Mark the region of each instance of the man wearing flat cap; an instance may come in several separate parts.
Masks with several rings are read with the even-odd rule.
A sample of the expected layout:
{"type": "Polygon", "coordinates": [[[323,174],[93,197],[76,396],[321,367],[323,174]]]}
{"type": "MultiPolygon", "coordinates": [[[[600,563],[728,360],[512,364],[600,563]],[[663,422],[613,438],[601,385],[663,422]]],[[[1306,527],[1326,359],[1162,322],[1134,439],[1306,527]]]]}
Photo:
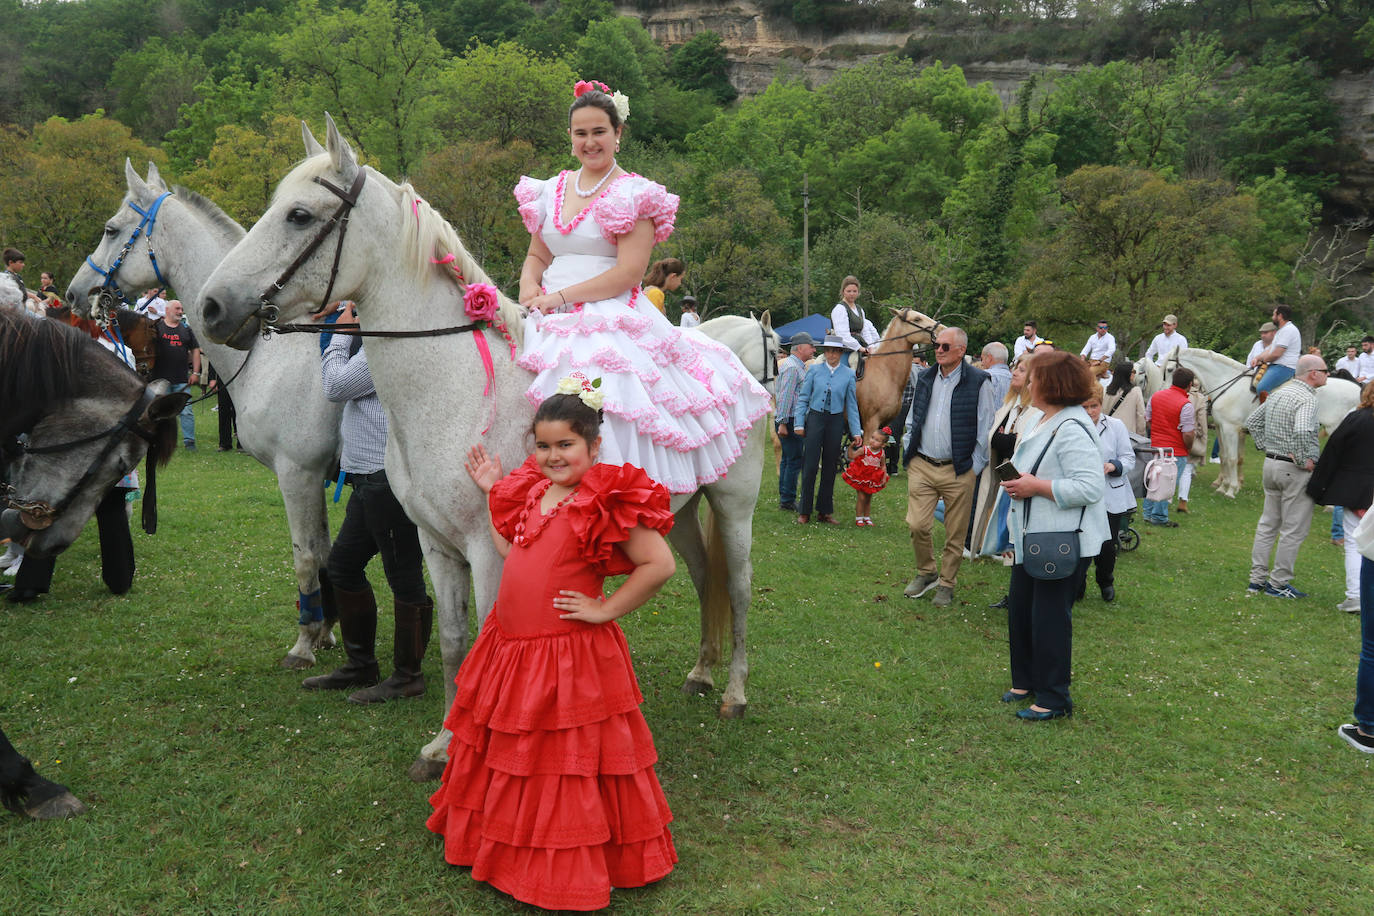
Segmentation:
{"type": "Polygon", "coordinates": [[[1162,320],[1162,333],[1156,335],[1146,352],[1145,357],[1153,360],[1158,365],[1163,365],[1164,361],[1175,348],[1188,348],[1188,342],[1182,334],[1177,332],[1178,318],[1173,314],[1167,314],[1162,320]]]}
{"type": "Polygon", "coordinates": [[[777,395],[775,403],[775,419],[781,446],[781,458],[779,470],[779,487],[780,509],[795,512],[797,483],[802,463],[803,438],[794,434],[794,417],[801,385],[807,369],[807,363],[815,354],[814,340],[806,331],[799,331],[788,340],[789,354],[780,367],[777,379],[777,395]]]}
{"type": "Polygon", "coordinates": [[[1277,327],[1272,321],[1266,321],[1259,327],[1260,337],[1252,346],[1246,360],[1246,365],[1252,367],[1260,363],[1259,356],[1271,346],[1277,327]]]}

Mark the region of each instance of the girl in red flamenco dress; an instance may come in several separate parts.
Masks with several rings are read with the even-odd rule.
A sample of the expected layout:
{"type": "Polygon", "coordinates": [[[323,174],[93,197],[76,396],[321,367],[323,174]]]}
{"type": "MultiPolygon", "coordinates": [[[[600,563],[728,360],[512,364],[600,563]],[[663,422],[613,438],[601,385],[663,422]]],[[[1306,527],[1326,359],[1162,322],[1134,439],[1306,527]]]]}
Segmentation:
{"type": "Polygon", "coordinates": [[[886,471],[884,449],[891,434],[890,427],[884,427],[870,434],[865,445],[861,447],[856,440],[851,446],[851,462],[842,474],[843,480],[856,490],[856,527],[874,526],[870,515],[872,495],[885,487],[890,478],[886,471]]]}
{"type": "Polygon", "coordinates": [[[426,826],[443,837],[446,860],[519,900],[546,909],[593,910],[609,906],[610,889],[643,886],[668,875],[677,859],[668,825],[672,816],[654,771],[657,753],[639,706],[642,700],[623,633],[614,621],[647,601],[673,573],[676,565],[663,536],[673,524],[667,490],[633,465],[598,465],[600,392],[581,379],[564,379],[558,388],[579,393],[553,395],[540,404],[533,423],[535,453],[510,475],[478,444],[465,461],[469,475],[488,495],[493,540],[506,559],[497,600],[456,678],[457,694],[445,725],[453,732],[448,764],[426,826]],[[616,592],[603,597],[604,577],[629,573],[616,592]]]}

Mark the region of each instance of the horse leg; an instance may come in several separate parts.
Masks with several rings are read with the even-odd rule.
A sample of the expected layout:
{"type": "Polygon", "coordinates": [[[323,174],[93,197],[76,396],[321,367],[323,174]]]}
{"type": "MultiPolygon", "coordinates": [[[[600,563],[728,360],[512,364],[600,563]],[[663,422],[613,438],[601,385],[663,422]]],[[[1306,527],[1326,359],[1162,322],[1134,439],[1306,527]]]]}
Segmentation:
{"type": "Polygon", "coordinates": [[[11,811],[37,820],[56,819],[77,816],[85,813],[87,809],[66,787],[49,781],[38,775],[28,760],[18,753],[0,729],[0,800],[11,811]]]}
{"type": "Polygon", "coordinates": [[[1242,430],[1233,424],[1219,425],[1221,468],[1219,493],[1225,497],[1234,498],[1239,490],[1240,483],[1238,471],[1240,456],[1240,444],[1242,440],[1242,430]]]}
{"type": "MultiPolygon", "coordinates": [[[[423,747],[407,773],[413,781],[424,782],[440,779],[446,766],[452,734],[442,723],[453,703],[456,693],[455,679],[469,645],[468,599],[471,570],[465,559],[421,527],[419,531],[421,545],[435,591],[435,609],[444,674],[445,700],[439,733],[423,747]]],[[[484,574],[499,578],[499,566],[496,571],[484,570],[484,574]]]]}
{"type": "Polygon", "coordinates": [[[299,596],[298,638],[280,664],[284,669],[301,670],[313,667],[317,661],[313,650],[333,644],[332,619],[326,624],[320,572],[325,568],[331,544],[329,532],[322,472],[317,468],[306,468],[290,462],[276,468],[278,485],[284,501],[292,545],[293,561],[299,596]]]}
{"type": "Polygon", "coordinates": [[[752,565],[751,558],[753,503],[746,500],[730,500],[720,499],[720,512],[713,503],[708,549],[711,564],[708,573],[715,578],[726,574],[730,617],[731,652],[728,680],[718,714],[723,718],[742,718],[747,707],[745,691],[748,675],[746,644],[747,615],[752,597],[752,565]]]}
{"type": "MultiPolygon", "coordinates": [[[[686,565],[701,604],[704,609],[707,599],[707,559],[705,539],[698,514],[700,499],[699,492],[678,510],[668,538],[686,565]]],[[[706,617],[703,611],[701,626],[701,637],[698,659],[682,686],[682,692],[691,695],[704,695],[714,690],[711,668],[717,659],[717,646],[708,630],[706,617]]]]}

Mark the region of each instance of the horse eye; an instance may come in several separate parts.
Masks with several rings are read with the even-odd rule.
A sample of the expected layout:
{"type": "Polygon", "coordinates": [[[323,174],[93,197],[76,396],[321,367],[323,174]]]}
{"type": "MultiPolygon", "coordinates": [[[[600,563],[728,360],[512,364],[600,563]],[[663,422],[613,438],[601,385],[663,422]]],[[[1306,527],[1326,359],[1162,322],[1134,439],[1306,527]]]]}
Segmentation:
{"type": "Polygon", "coordinates": [[[313,218],[311,213],[303,208],[298,207],[292,209],[287,215],[287,221],[298,226],[303,226],[309,223],[313,218]]]}
{"type": "Polygon", "coordinates": [[[117,228],[111,225],[107,225],[104,229],[104,235],[107,237],[114,237],[117,233],[117,228]]]}

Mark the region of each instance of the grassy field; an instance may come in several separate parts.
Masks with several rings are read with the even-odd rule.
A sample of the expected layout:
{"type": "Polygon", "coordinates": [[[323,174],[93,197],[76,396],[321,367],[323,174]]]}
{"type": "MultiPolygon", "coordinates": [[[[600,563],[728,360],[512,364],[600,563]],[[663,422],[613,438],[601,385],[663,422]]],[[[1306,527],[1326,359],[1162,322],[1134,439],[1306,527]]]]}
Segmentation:
{"type": "MultiPolygon", "coordinates": [[[[719,722],[714,698],[685,697],[678,689],[693,661],[697,611],[681,572],[652,604],[624,621],[661,757],[658,771],[675,814],[679,869],[656,887],[613,894],[612,912],[703,914],[1181,912],[1245,913],[1366,912],[1374,877],[1370,759],[1341,744],[1333,729],[1350,718],[1359,620],[1334,609],[1343,596],[1340,551],[1328,542],[1329,515],[1319,511],[1297,567],[1306,601],[1242,597],[1258,504],[1254,462],[1243,494],[1232,503],[1212,493],[1216,465],[1203,468],[1179,530],[1142,529],[1142,547],[1119,562],[1117,603],[1090,598],[1076,608],[1074,718],[1035,726],[1019,722],[997,698],[1008,685],[1004,614],[986,606],[1002,594],[1007,572],[1001,565],[965,563],[952,609],[901,597],[913,563],[902,519],[904,478],[874,499],[875,529],[796,527],[777,509],[771,472],[756,519],[748,717],[719,722]]],[[[88,817],[55,824],[0,817],[0,909],[7,913],[516,913],[527,909],[443,863],[439,841],[422,828],[432,787],[409,783],[404,770],[443,717],[437,639],[425,664],[431,687],[425,699],[367,709],[299,688],[300,675],[275,667],[295,633],[287,528],[273,480],[248,456],[214,452],[213,413],[200,413],[201,451],[179,455],[160,477],[161,530],[154,538],[135,533],[140,568],[131,594],[112,598],[101,584],[93,530],[60,559],[53,593],[32,606],[1,605],[0,723],[47,777],[66,783],[91,807],[88,817]]],[[[390,631],[384,612],[379,656],[390,658],[390,631]]],[[[842,519],[853,497],[839,485],[842,519]]]]}

